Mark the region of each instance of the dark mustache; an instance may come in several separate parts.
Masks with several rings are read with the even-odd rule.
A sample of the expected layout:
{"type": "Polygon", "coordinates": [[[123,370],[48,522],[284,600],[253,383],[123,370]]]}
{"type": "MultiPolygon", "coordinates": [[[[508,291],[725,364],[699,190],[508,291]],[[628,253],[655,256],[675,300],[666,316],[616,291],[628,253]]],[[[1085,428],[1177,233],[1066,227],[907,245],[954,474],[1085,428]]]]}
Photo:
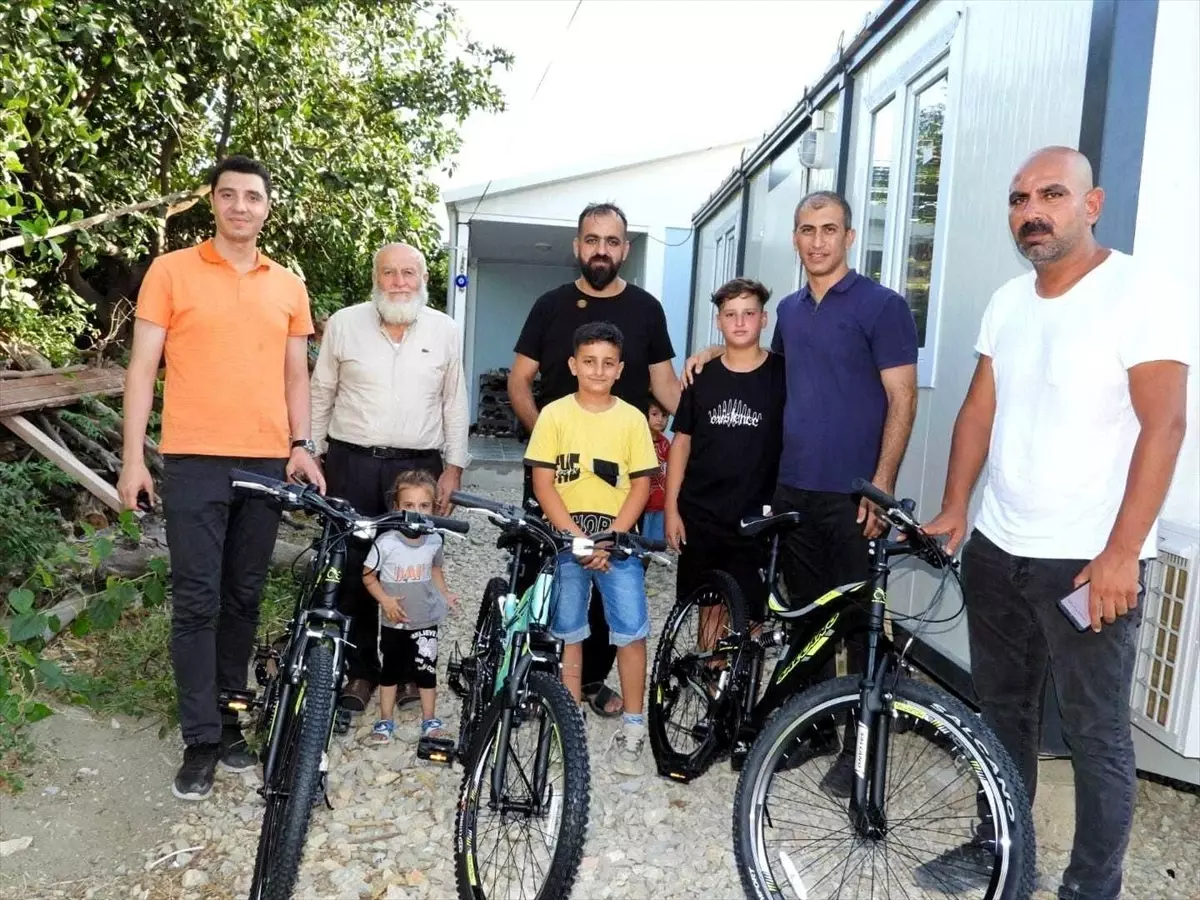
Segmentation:
{"type": "Polygon", "coordinates": [[[596,256],[591,258],[586,265],[590,266],[603,263],[603,264],[612,265],[612,260],[607,257],[596,256]]]}
{"type": "Polygon", "coordinates": [[[1039,234],[1053,234],[1052,226],[1045,222],[1040,220],[1032,220],[1023,224],[1020,228],[1018,234],[1020,238],[1028,237],[1039,234]]]}

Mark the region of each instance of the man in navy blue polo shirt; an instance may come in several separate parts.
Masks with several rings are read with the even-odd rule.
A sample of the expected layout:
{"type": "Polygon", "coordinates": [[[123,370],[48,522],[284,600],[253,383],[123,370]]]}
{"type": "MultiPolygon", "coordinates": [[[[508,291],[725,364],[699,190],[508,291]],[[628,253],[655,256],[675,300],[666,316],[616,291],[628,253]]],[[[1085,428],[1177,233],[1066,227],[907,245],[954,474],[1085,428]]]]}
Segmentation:
{"type": "MultiPolygon", "coordinates": [[[[864,478],[891,494],[915,419],[918,342],[915,322],[904,297],[848,268],[847,254],[855,239],[849,204],[835,192],[817,191],[804,197],[795,210],[793,241],[807,276],[806,286],[780,300],[771,350],[785,358],[787,397],[784,410],[783,444],[773,512],[800,511],[803,523],[787,533],[780,549],[784,576],[793,605],[803,605],[838,585],[869,578],[868,540],[884,532],[871,504],[851,489],[856,479],[864,478]]],[[[848,742],[842,758],[821,784],[832,793],[847,797],[852,780],[852,742],[848,742]]],[[[688,360],[683,378],[722,352],[715,346],[688,360]]],[[[859,670],[864,650],[858,641],[846,642],[851,672],[859,670]]]]}

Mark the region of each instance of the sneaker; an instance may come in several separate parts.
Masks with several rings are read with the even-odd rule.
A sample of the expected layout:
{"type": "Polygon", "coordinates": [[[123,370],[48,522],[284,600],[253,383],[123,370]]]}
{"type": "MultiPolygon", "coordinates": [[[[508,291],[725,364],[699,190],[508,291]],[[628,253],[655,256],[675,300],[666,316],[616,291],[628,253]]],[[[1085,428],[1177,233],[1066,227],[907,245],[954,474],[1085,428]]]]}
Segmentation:
{"type": "Polygon", "coordinates": [[[831,797],[841,800],[849,799],[853,792],[855,775],[854,770],[854,754],[847,752],[841,752],[829,770],[821,780],[820,785],[821,790],[831,797]]]}
{"type": "Polygon", "coordinates": [[[380,746],[388,744],[394,739],[395,727],[393,720],[379,720],[374,725],[371,732],[366,739],[367,744],[380,746]]]}
{"type": "Polygon", "coordinates": [[[626,723],[613,736],[616,752],[613,764],[613,770],[617,773],[631,778],[645,774],[645,768],[641,758],[646,738],[646,729],[644,725],[633,725],[626,723]]]}
{"type": "Polygon", "coordinates": [[[220,744],[191,744],[185,748],[183,762],[177,773],[172,786],[172,793],[179,799],[197,801],[206,799],[212,791],[215,769],[221,753],[220,744]]]}
{"type": "Polygon", "coordinates": [[[253,770],[259,762],[257,755],[251,751],[239,726],[235,725],[225,725],[222,730],[219,763],[224,770],[238,773],[253,770]]]}
{"type": "Polygon", "coordinates": [[[944,852],[936,858],[920,865],[914,870],[914,880],[922,889],[954,894],[978,891],[986,888],[990,882],[995,862],[995,845],[994,832],[990,823],[975,825],[974,835],[969,841],[944,852]]]}

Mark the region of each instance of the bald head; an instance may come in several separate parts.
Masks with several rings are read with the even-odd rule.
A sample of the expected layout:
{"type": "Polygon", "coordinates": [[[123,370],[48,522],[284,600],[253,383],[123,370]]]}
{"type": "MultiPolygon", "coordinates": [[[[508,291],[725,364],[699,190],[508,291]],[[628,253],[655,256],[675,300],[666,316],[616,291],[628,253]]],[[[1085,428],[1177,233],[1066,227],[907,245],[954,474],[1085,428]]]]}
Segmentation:
{"type": "Polygon", "coordinates": [[[378,249],[374,255],[373,262],[374,272],[377,279],[382,265],[386,259],[389,263],[393,263],[398,267],[411,266],[415,265],[423,276],[427,272],[425,257],[418,249],[406,243],[400,242],[393,242],[384,245],[378,249]]]}
{"type": "Polygon", "coordinates": [[[1092,166],[1085,155],[1070,147],[1052,146],[1037,150],[1025,160],[1011,181],[1009,195],[1009,225],[1018,248],[1036,267],[1050,265],[1080,249],[1086,250],[1095,241],[1090,231],[1102,212],[1104,193],[1094,185],[1092,166]]]}

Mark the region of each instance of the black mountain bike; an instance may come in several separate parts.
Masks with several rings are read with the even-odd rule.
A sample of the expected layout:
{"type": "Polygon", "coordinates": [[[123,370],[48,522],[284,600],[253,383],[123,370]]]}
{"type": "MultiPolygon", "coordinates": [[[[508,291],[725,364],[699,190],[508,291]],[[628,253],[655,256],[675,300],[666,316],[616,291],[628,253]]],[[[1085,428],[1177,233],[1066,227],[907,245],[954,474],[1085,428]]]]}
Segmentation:
{"type": "Polygon", "coordinates": [[[965,896],[1014,900],[1031,896],[1035,874],[1034,836],[1030,806],[1017,770],[995,735],[964,704],[939,689],[908,677],[903,655],[884,640],[887,578],[896,559],[913,556],[947,574],[956,573],[955,561],[914,521],[912,501],[901,502],[863,481],[854,488],[876,504],[904,541],[873,540],[871,580],[833,592],[791,615],[797,631],[812,635],[804,646],[796,635],[777,667],[773,681],[784,685],[799,670],[819,666],[842,631],[840,611],[857,600],[868,604],[864,675],[832,679],[789,699],[764,725],[743,765],[734,804],[733,835],[736,861],[748,898],[880,898],[965,896]],[[846,797],[828,789],[829,762],[841,756],[836,735],[848,721],[853,744],[852,780],[846,797]],[[806,616],[817,622],[803,628],[806,616]]]}
{"type": "Polygon", "coordinates": [[[561,679],[562,642],[549,633],[558,553],[568,550],[585,557],[597,545],[623,556],[649,557],[666,545],[624,533],[606,532],[587,539],[560,534],[544,521],[518,507],[455,491],[450,500],[457,507],[482,511],[502,530],[497,546],[511,552],[507,578],[492,578],[484,591],[470,654],[462,658],[455,649],[447,666],[450,687],[463,699],[458,756],[465,769],[458,807],[455,835],[456,873],[459,895],[464,900],[500,900],[504,898],[560,899],[569,896],[581,862],[588,818],[590,771],[583,716],[561,679]],[[516,591],[523,558],[530,553],[541,567],[533,584],[518,598],[516,591]]]}
{"type": "Polygon", "coordinates": [[[346,501],[320,495],[314,487],[291,484],[257,474],[236,470],[230,476],[234,490],[269,497],[286,509],[307,511],[322,520],[321,536],[312,543],[315,556],[307,578],[299,590],[284,648],[259,647],[255,656],[255,672],[262,694],[246,691],[222,691],[219,702],[224,712],[258,711],[257,736],[262,745],[263,785],[259,790],[266,803],[250,893],[251,900],[287,900],[292,897],[313,806],[323,798],[336,701],[344,674],[344,652],[351,620],[336,609],[336,602],[349,539],[369,541],[388,530],[398,530],[410,537],[441,531],[468,532],[469,523],[406,512],[391,512],[375,518],[362,518],[346,501]]]}

